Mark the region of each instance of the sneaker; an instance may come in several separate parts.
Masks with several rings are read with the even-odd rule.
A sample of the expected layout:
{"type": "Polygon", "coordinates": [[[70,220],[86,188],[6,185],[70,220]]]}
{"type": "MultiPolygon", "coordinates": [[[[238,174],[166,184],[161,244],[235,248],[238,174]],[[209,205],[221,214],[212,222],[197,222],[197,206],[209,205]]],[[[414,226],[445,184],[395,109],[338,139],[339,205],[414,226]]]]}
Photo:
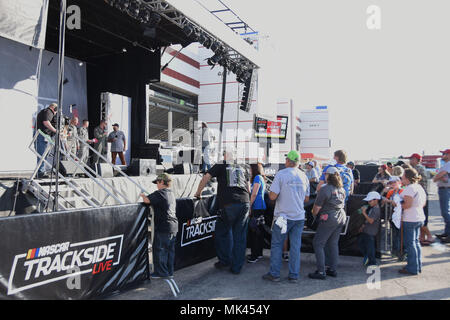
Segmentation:
{"type": "Polygon", "coordinates": [[[259,259],[258,257],[254,257],[248,256],[247,258],[247,262],[250,263],[256,263],[259,259]]]}
{"type": "Polygon", "coordinates": [[[442,234],[436,234],[435,236],[440,239],[447,238],[448,236],[448,235],[444,233],[442,234]]]}
{"type": "Polygon", "coordinates": [[[219,261],[214,264],[215,268],[219,269],[220,270],[224,270],[229,268],[229,265],[225,265],[219,261]]]}
{"type": "Polygon", "coordinates": [[[165,277],[167,276],[162,276],[156,273],[154,273],[150,275],[150,278],[153,279],[169,279],[169,276],[165,277]]]}
{"type": "Polygon", "coordinates": [[[410,275],[416,275],[418,274],[414,274],[410,272],[404,268],[402,270],[401,268],[398,272],[401,274],[410,275]]]}
{"type": "Polygon", "coordinates": [[[265,280],[271,281],[274,282],[278,282],[280,281],[280,277],[275,277],[273,276],[269,273],[266,274],[261,277],[265,280]]]}
{"type": "Polygon", "coordinates": [[[40,179],[46,179],[50,177],[50,175],[46,172],[40,172],[37,174],[37,178],[40,179]]]}
{"type": "Polygon", "coordinates": [[[286,262],[290,261],[289,260],[289,254],[287,253],[283,253],[282,256],[282,260],[286,262]]]}
{"type": "Polygon", "coordinates": [[[369,260],[368,257],[365,257],[363,260],[363,266],[369,265],[368,264],[369,260]]]}
{"type": "Polygon", "coordinates": [[[441,238],[441,243],[446,243],[444,244],[450,243],[450,237],[445,237],[447,238],[441,238]]]}
{"type": "Polygon", "coordinates": [[[326,275],[329,276],[333,277],[337,277],[337,272],[334,270],[327,268],[326,271],[326,275]]]}
{"type": "Polygon", "coordinates": [[[311,273],[307,276],[312,279],[317,279],[324,280],[326,279],[326,275],[316,270],[314,273],[311,273]]]}
{"type": "Polygon", "coordinates": [[[292,278],[288,277],[288,281],[291,283],[297,283],[298,281],[298,279],[296,278],[292,278]]]}

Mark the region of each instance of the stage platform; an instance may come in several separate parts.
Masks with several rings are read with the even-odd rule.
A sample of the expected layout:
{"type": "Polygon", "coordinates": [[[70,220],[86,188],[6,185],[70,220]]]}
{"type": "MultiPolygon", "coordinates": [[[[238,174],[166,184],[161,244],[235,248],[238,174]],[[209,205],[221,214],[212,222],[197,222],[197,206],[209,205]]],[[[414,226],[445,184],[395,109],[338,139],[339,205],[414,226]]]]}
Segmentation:
{"type": "MultiPolygon", "coordinates": [[[[2,178],[0,181],[0,217],[11,216],[18,214],[26,214],[40,211],[37,200],[30,192],[24,193],[20,192],[22,185],[28,181],[29,174],[23,174],[2,178]],[[18,196],[16,197],[16,191],[18,191],[18,196]],[[19,181],[19,187],[16,185],[19,181]]],[[[156,175],[138,176],[130,177],[136,184],[124,177],[104,178],[105,182],[111,185],[129,199],[131,203],[142,202],[138,195],[142,192],[137,185],[141,186],[145,190],[144,193],[150,193],[156,191],[156,185],[152,183],[156,175]]],[[[177,199],[184,198],[193,198],[203,174],[191,174],[189,175],[173,175],[172,189],[177,199]]],[[[77,185],[85,190],[96,199],[103,199],[107,196],[107,192],[99,186],[96,182],[89,178],[83,178],[75,177],[73,179],[77,185]]],[[[64,186],[63,180],[60,180],[60,195],[65,199],[71,203],[70,207],[74,209],[84,208],[88,205],[79,199],[75,199],[73,192],[64,186]]],[[[109,196],[101,206],[111,206],[118,205],[117,201],[109,196]]],[[[36,179],[35,181],[44,187],[50,187],[51,179],[36,179]]],[[[216,188],[216,184],[212,183],[206,192],[210,192],[214,195],[216,188]]]]}

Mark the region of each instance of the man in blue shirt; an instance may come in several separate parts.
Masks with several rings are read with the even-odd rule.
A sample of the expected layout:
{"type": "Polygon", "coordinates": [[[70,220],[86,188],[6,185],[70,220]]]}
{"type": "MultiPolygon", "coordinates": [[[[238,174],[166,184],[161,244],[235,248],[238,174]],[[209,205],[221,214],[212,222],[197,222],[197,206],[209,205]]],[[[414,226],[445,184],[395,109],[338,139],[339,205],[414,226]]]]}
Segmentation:
{"type": "Polygon", "coordinates": [[[300,259],[301,237],[304,225],[305,217],[304,203],[309,201],[310,189],[309,181],[305,173],[298,168],[300,160],[300,156],[297,151],[293,150],[286,155],[285,169],[279,171],[276,175],[270,189],[269,199],[276,202],[274,212],[274,221],[272,229],[270,269],[269,273],[264,275],[262,279],[276,282],[280,281],[280,272],[282,260],[282,250],[285,239],[289,236],[290,245],[289,260],[289,273],[288,280],[291,282],[297,282],[300,268],[300,259]]]}
{"type": "Polygon", "coordinates": [[[317,192],[319,191],[323,184],[325,184],[325,174],[328,168],[333,166],[337,168],[343,181],[344,187],[346,194],[346,202],[348,199],[349,195],[353,193],[354,185],[354,180],[352,170],[346,166],[347,160],[347,153],[343,150],[338,150],[334,152],[334,159],[337,163],[335,165],[331,164],[325,167],[321,176],[319,180],[319,184],[317,188],[317,192]]]}

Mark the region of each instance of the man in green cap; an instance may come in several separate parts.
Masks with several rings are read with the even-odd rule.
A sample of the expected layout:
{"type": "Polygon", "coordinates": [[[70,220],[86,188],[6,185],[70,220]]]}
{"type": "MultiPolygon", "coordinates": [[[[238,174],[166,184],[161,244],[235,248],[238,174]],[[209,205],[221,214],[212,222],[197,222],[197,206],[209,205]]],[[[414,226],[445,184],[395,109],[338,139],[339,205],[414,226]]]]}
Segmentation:
{"type": "Polygon", "coordinates": [[[279,171],[276,175],[270,189],[269,197],[271,201],[276,201],[274,212],[274,221],[272,229],[270,269],[268,273],[263,276],[263,279],[271,281],[280,281],[280,273],[282,261],[282,251],[284,242],[288,235],[290,244],[289,261],[289,273],[288,278],[290,282],[296,282],[299,276],[300,264],[300,259],[301,237],[304,225],[305,217],[304,203],[309,201],[310,189],[310,183],[305,173],[298,168],[300,160],[300,156],[297,151],[293,150],[286,155],[285,169],[279,171]]]}
{"type": "Polygon", "coordinates": [[[176,238],[178,231],[178,221],[176,215],[176,199],[170,187],[172,182],[170,175],[164,173],[157,176],[153,183],[157,185],[157,190],[148,196],[141,194],[144,203],[153,207],[154,211],[154,226],[155,224],[153,247],[153,256],[154,272],[151,276],[151,279],[168,278],[173,278],[175,249],[176,238]]]}

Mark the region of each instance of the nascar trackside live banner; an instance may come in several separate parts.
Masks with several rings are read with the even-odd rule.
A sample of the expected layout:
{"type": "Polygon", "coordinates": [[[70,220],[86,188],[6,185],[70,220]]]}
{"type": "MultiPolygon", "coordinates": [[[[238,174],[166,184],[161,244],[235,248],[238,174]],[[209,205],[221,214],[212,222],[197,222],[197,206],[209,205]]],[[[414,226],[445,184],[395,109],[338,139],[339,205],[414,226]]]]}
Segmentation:
{"type": "Polygon", "coordinates": [[[137,284],[147,279],[149,274],[148,247],[148,209],[140,204],[127,205],[41,214],[33,214],[0,219],[0,233],[2,237],[0,244],[0,299],[89,299],[101,297],[137,284]]]}
{"type": "Polygon", "coordinates": [[[203,262],[216,256],[214,241],[214,234],[217,215],[216,214],[217,209],[216,205],[215,196],[207,198],[203,198],[199,200],[187,198],[177,199],[177,207],[176,211],[179,227],[175,249],[175,257],[174,268],[177,270],[203,262]]]}

